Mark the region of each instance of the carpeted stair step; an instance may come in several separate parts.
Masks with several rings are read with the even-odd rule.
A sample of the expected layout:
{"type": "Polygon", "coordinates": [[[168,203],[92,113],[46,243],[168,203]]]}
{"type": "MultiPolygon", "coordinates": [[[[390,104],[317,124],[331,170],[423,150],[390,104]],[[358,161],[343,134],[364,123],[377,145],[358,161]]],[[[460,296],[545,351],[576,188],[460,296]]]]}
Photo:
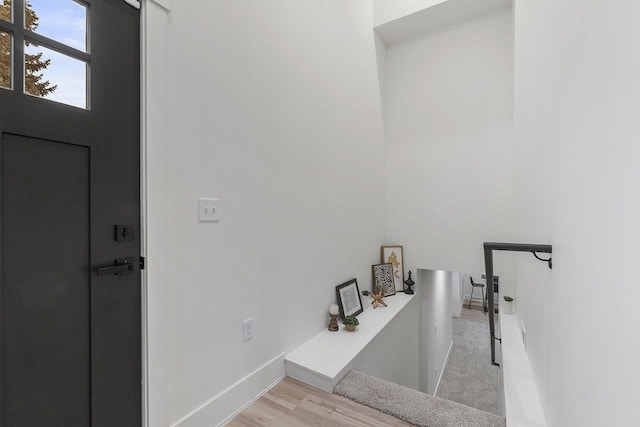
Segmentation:
{"type": "Polygon", "coordinates": [[[420,427],[504,427],[506,423],[503,417],[458,403],[430,395],[378,378],[357,371],[351,370],[334,388],[333,393],[375,409],[420,427]]]}

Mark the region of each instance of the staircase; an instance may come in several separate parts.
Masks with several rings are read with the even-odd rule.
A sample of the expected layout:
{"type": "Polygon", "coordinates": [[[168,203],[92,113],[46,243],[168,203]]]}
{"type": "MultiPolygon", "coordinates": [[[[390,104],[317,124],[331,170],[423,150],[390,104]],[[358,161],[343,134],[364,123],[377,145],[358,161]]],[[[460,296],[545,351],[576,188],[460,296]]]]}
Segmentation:
{"type": "Polygon", "coordinates": [[[504,418],[481,410],[430,395],[378,378],[353,370],[351,370],[334,388],[333,392],[349,399],[400,419],[420,427],[504,427],[506,423],[504,418]]]}

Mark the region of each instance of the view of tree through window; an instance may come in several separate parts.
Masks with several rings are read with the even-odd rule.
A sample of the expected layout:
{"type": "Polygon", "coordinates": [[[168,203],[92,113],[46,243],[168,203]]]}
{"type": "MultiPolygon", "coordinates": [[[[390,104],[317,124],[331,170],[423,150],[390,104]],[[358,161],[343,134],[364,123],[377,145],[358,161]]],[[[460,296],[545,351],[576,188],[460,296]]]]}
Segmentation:
{"type": "MultiPolygon", "coordinates": [[[[52,84],[49,80],[45,80],[42,71],[50,65],[51,60],[43,57],[43,53],[38,53],[34,54],[25,54],[25,92],[37,96],[45,97],[53,92],[57,89],[57,85],[52,84]]],[[[11,55],[11,36],[3,31],[0,35],[0,86],[6,87],[10,87],[11,73],[10,61],[11,55]]],[[[37,28],[39,19],[29,0],[25,0],[25,28],[34,32],[37,28]]],[[[3,0],[3,4],[0,7],[0,18],[10,22],[11,18],[11,0],[3,0]]],[[[24,46],[30,46],[35,44],[26,40],[24,46]]]]}
{"type": "MultiPolygon", "coordinates": [[[[10,88],[11,84],[11,36],[8,32],[0,31],[0,87],[10,88]]],[[[10,0],[4,0],[4,3],[0,7],[0,19],[7,21],[11,21],[11,9],[10,0]]]]}
{"type": "Polygon", "coordinates": [[[9,0],[4,0],[3,4],[0,9],[0,19],[2,19],[6,21],[11,21],[11,1],[9,0]]]}
{"type": "Polygon", "coordinates": [[[11,57],[10,52],[5,50],[5,46],[11,46],[11,37],[9,33],[0,30],[0,87],[6,88],[10,88],[11,84],[10,77],[11,79],[11,57]]]}

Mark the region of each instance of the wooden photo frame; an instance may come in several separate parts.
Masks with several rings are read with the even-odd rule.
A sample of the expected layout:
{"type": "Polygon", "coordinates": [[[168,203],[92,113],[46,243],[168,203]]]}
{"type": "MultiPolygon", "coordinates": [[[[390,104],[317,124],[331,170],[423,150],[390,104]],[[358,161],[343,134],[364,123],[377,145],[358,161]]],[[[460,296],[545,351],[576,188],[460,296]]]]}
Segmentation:
{"type": "Polygon", "coordinates": [[[403,246],[398,245],[381,246],[381,263],[390,263],[393,267],[393,276],[396,292],[404,292],[404,284],[405,278],[403,256],[403,246]]]}
{"type": "Polygon", "coordinates": [[[388,296],[396,294],[395,283],[393,279],[393,266],[389,263],[372,265],[372,280],[373,292],[376,293],[379,286],[383,292],[383,296],[388,296]]]}
{"type": "Polygon", "coordinates": [[[341,317],[344,321],[345,316],[356,316],[363,312],[362,301],[361,303],[360,292],[357,283],[357,279],[355,278],[336,286],[336,294],[341,317]]]}

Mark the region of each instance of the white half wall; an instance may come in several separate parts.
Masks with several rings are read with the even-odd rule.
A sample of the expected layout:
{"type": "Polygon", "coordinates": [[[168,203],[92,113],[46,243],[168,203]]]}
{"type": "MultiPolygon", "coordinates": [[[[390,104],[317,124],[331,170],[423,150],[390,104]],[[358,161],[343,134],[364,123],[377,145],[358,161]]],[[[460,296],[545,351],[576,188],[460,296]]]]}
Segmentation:
{"type": "MultiPolygon", "coordinates": [[[[512,51],[512,15],[510,10],[503,10],[452,26],[420,38],[395,44],[386,50],[385,81],[386,185],[385,237],[387,242],[404,244],[405,270],[413,270],[417,267],[453,271],[484,271],[482,242],[487,241],[511,241],[513,236],[512,103],[513,56],[512,51]]],[[[496,267],[496,274],[508,276],[514,269],[508,265],[496,267]]]]}
{"type": "Polygon", "coordinates": [[[417,269],[416,290],[420,299],[420,378],[419,391],[435,395],[453,343],[453,320],[450,308],[452,303],[454,281],[452,272],[417,269]]]}
{"type": "Polygon", "coordinates": [[[515,1],[515,162],[518,223],[517,235],[520,240],[553,244],[553,270],[527,256],[518,259],[516,299],[516,313],[524,322],[527,332],[527,349],[548,425],[555,427],[590,426],[633,426],[638,424],[638,391],[640,387],[640,346],[637,309],[640,288],[630,272],[637,264],[640,253],[640,167],[640,119],[640,52],[638,48],[640,3],[632,1],[609,2],[574,0],[559,2],[553,0],[515,1]]]}
{"type": "MultiPolygon", "coordinates": [[[[421,301],[414,297],[376,337],[357,357],[352,364],[354,369],[388,381],[418,390],[420,385],[419,374],[420,365],[423,355],[420,348],[421,326],[420,320],[421,316],[421,301]]],[[[384,310],[383,307],[375,309],[371,308],[367,310],[375,311],[384,310]]],[[[388,296],[386,300],[394,298],[394,296],[388,296]]]]}
{"type": "Polygon", "coordinates": [[[365,288],[370,281],[370,266],[378,261],[384,226],[380,199],[384,187],[383,132],[372,17],[371,1],[323,2],[293,0],[216,2],[195,0],[171,3],[171,14],[160,14],[158,5],[149,4],[146,35],[150,60],[147,67],[148,140],[147,144],[148,180],[149,391],[150,401],[149,417],[151,426],[184,425],[215,425],[225,417],[213,406],[222,401],[229,415],[281,374],[271,362],[326,327],[328,305],[335,301],[335,286],[355,276],[365,288]],[[198,197],[220,198],[222,206],[221,223],[198,223],[198,197]],[[243,343],[242,320],[254,318],[254,338],[243,343]],[[230,400],[220,394],[237,390],[230,400]]]}

